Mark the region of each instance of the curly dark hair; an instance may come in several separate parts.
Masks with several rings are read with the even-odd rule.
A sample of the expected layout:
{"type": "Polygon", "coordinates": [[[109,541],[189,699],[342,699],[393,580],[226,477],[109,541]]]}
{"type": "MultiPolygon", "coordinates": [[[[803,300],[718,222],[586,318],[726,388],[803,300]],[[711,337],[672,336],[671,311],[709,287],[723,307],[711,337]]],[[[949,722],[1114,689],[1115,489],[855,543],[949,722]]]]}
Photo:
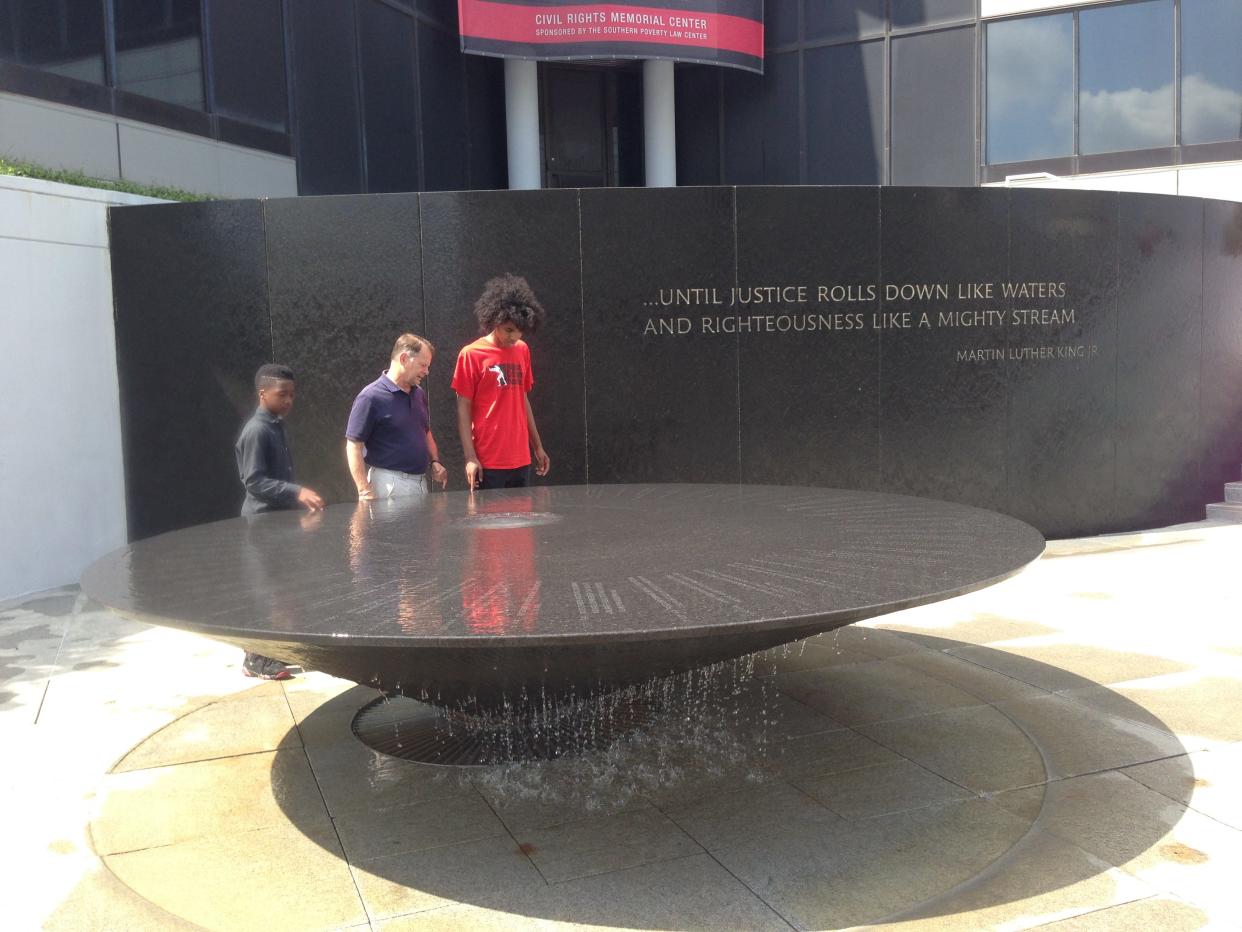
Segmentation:
{"type": "Polygon", "coordinates": [[[525,278],[506,273],[488,280],[474,307],[474,313],[479,322],[481,333],[486,334],[506,323],[512,323],[524,334],[534,333],[544,321],[546,313],[525,278]]]}

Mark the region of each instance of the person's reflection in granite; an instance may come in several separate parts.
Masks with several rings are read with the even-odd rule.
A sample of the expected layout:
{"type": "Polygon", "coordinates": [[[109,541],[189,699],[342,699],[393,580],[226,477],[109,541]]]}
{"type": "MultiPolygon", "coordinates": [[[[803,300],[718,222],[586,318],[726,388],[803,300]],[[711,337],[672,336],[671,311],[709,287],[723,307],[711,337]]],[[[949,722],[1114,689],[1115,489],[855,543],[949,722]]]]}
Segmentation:
{"type": "Polygon", "coordinates": [[[470,532],[461,570],[461,602],[464,622],[472,633],[506,635],[533,631],[540,614],[540,583],[536,562],[536,529],[524,519],[546,508],[547,488],[508,490],[500,496],[471,492],[467,515],[478,520],[470,532]]]}
{"type": "Polygon", "coordinates": [[[443,495],[359,501],[351,518],[347,538],[349,565],[353,576],[352,597],[358,606],[374,607],[391,604],[391,619],[402,632],[423,634],[443,631],[445,627],[442,605],[444,601],[437,576],[416,585],[408,581],[426,570],[427,564],[438,559],[440,531],[447,506],[443,495]],[[379,544],[378,528],[391,523],[408,524],[408,530],[395,538],[408,540],[408,545],[396,550],[391,543],[379,544]]]}

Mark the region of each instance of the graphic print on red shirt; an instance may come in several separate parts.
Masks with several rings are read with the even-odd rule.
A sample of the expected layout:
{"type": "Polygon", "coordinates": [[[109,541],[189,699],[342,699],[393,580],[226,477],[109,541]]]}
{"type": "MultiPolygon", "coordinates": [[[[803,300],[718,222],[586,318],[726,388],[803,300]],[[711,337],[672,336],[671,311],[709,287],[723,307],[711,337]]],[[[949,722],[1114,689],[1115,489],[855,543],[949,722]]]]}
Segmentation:
{"type": "Polygon", "coordinates": [[[474,447],[483,469],[512,469],[529,465],[531,461],[525,399],[533,384],[529,348],[521,339],[510,348],[500,348],[484,337],[468,345],[459,352],[451,386],[456,393],[471,400],[471,418],[474,447]]]}

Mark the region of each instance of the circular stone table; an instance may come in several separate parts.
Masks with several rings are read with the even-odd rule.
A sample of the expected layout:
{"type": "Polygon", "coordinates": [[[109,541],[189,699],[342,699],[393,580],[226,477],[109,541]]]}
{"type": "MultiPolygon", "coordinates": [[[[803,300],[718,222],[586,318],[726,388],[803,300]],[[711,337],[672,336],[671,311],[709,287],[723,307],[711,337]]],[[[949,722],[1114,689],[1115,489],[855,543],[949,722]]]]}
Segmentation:
{"type": "Polygon", "coordinates": [[[1013,518],[966,506],[896,495],[814,488],[670,484],[544,487],[499,492],[430,494],[424,500],[337,504],[318,514],[279,512],[206,524],[136,542],[95,562],[82,577],[86,594],[127,617],[188,630],[343,678],[448,708],[485,710],[520,698],[584,696],[741,656],[870,617],[976,590],[1013,574],[1043,553],[1044,539],[1035,529],[1013,518]]]}

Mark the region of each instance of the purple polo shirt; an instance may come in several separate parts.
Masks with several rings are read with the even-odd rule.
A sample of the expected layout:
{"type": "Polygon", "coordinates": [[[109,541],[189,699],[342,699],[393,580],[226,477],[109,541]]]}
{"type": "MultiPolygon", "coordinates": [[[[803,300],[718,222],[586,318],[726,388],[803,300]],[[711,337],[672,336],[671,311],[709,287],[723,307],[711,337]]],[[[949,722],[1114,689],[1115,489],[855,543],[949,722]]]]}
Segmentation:
{"type": "Polygon", "coordinates": [[[365,444],[364,460],[369,466],[414,474],[423,474],[428,466],[429,456],[426,437],[429,427],[429,417],[426,393],[416,385],[407,393],[401,389],[384,373],[359,393],[354,402],[347,422],[346,437],[365,444]]]}

